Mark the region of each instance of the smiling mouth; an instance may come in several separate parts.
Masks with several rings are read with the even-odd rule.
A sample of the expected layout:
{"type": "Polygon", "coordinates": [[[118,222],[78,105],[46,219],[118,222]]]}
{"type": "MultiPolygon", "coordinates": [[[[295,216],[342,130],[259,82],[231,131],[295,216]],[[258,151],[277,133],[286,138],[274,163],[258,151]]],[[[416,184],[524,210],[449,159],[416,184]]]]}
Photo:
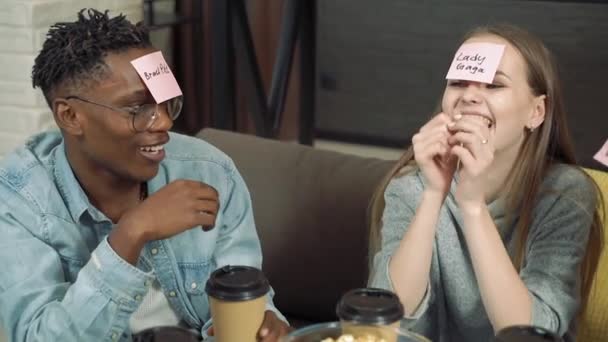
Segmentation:
{"type": "Polygon", "coordinates": [[[476,113],[468,113],[462,112],[461,114],[464,118],[464,116],[468,116],[482,122],[487,125],[488,128],[490,128],[494,125],[494,121],[490,118],[484,115],[476,113]]]}
{"type": "Polygon", "coordinates": [[[164,149],[163,145],[154,145],[150,146],[144,146],[139,148],[140,150],[140,151],[148,153],[158,153],[164,150],[164,149]]]}

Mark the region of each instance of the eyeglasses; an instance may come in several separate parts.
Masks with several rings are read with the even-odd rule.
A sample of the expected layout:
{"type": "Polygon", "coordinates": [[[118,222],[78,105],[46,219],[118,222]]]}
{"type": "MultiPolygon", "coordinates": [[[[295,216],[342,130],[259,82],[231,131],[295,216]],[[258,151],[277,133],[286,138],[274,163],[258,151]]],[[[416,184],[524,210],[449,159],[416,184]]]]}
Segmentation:
{"type": "Polygon", "coordinates": [[[119,108],[104,104],[99,103],[76,96],[71,95],[64,98],[67,100],[73,99],[106,108],[119,113],[127,114],[132,117],[132,128],[137,132],[144,132],[150,128],[159,116],[159,105],[166,105],[167,112],[172,120],[174,120],[180,115],[183,104],[183,97],[179,96],[166,101],[160,104],[151,103],[129,107],[119,108]]]}

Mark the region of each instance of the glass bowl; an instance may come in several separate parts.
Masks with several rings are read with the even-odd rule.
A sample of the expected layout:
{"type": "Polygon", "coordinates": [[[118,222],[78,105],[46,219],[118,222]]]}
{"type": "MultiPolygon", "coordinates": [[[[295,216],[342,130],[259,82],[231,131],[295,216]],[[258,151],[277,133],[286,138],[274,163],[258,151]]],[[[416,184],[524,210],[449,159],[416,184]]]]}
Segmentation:
{"type": "Polygon", "coordinates": [[[350,324],[346,324],[339,322],[331,322],[329,323],[322,323],[309,326],[296,330],[283,337],[279,342],[321,342],[326,339],[331,338],[335,341],[342,335],[348,333],[352,334],[356,338],[362,337],[366,335],[371,335],[377,339],[361,339],[365,341],[406,342],[429,342],[431,341],[420,335],[404,330],[400,328],[384,326],[363,326],[350,324]]]}

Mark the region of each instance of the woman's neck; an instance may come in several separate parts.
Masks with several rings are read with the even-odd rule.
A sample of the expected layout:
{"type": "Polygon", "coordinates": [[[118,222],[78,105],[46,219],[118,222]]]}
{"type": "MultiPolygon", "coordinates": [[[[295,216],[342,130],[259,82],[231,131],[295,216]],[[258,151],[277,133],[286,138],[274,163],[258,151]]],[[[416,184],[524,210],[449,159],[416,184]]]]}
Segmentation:
{"type": "Polygon", "coordinates": [[[484,186],[486,190],[485,192],[486,202],[490,203],[503,194],[507,179],[509,176],[517,160],[520,150],[519,146],[514,146],[511,148],[495,152],[494,160],[486,172],[487,175],[484,186]]]}

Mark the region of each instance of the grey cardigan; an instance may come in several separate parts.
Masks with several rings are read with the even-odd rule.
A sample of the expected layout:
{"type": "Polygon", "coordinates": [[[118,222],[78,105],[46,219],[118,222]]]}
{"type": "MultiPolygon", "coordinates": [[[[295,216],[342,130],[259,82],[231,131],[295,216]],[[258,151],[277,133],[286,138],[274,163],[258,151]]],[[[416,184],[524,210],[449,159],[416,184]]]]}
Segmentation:
{"type": "MultiPolygon", "coordinates": [[[[578,168],[559,164],[553,167],[542,184],[543,195],[535,207],[526,245],[526,258],[520,276],[530,292],[533,301],[532,324],[549,329],[563,336],[566,341],[574,340],[574,321],[579,305],[578,282],[578,269],[584,255],[596,202],[592,185],[578,168]]],[[[404,317],[403,324],[412,330],[426,336],[435,342],[460,341],[492,341],[493,330],[484,308],[462,230],[463,226],[460,211],[454,199],[455,181],[440,211],[433,249],[429,287],[420,305],[410,317],[404,317]]],[[[385,207],[382,219],[381,236],[382,240],[381,249],[375,254],[369,285],[392,290],[392,284],[388,271],[388,264],[409,225],[419,203],[424,186],[421,172],[415,171],[390,181],[384,195],[385,207]]],[[[511,256],[515,253],[515,220],[508,224],[503,200],[499,199],[488,205],[492,217],[511,256]]]]}

